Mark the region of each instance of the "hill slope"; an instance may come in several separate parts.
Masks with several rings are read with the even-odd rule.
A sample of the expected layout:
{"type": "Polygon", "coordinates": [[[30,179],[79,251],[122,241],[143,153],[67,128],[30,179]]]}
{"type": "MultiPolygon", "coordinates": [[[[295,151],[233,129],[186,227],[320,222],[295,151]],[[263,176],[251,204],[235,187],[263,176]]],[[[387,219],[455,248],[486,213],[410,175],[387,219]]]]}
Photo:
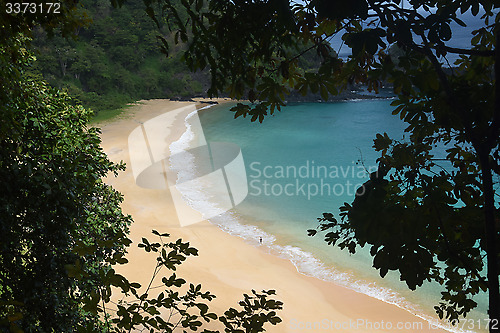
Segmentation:
{"type": "MultiPolygon", "coordinates": [[[[58,36],[49,39],[43,30],[35,30],[33,43],[37,52],[37,61],[34,70],[41,74],[53,86],[68,90],[71,95],[77,98],[86,106],[98,111],[118,108],[131,101],[139,99],[162,98],[184,98],[203,94],[204,86],[208,81],[202,73],[191,74],[180,58],[182,54],[174,49],[168,58],[159,52],[156,35],[160,33],[150,18],[145,14],[143,0],[128,0],[122,8],[116,9],[111,6],[109,0],[82,0],[82,14],[88,16],[92,21],[89,26],[78,31],[78,39],[69,41],[58,36]]],[[[165,36],[168,32],[163,31],[165,36]]]]}

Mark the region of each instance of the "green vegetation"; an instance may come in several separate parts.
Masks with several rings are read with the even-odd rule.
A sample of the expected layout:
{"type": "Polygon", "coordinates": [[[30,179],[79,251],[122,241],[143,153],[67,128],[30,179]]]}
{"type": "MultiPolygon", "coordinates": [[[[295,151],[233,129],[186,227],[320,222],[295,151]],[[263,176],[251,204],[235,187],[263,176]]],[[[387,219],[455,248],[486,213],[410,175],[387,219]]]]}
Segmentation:
{"type": "Polygon", "coordinates": [[[125,106],[120,108],[108,110],[103,110],[100,112],[95,112],[93,116],[90,121],[91,124],[97,124],[116,119],[121,115],[125,113],[126,111],[130,106],[125,106]]]}
{"type": "Polygon", "coordinates": [[[104,289],[105,279],[112,271],[111,265],[121,261],[130,242],[126,236],[131,219],[121,213],[120,205],[123,197],[100,179],[110,173],[116,173],[125,167],[109,161],[101,149],[98,129],[86,129],[91,113],[80,106],[73,106],[69,97],[28,74],[27,69],[31,61],[25,38],[21,37],[4,41],[0,51],[2,90],[1,103],[2,125],[0,136],[0,176],[4,188],[0,197],[1,222],[0,229],[0,325],[14,331],[21,329],[27,332],[74,332],[78,327],[102,329],[100,317],[89,305],[90,298],[104,289]]]}
{"type": "Polygon", "coordinates": [[[49,39],[47,33],[40,28],[33,30],[35,51],[37,59],[33,70],[41,74],[45,80],[53,86],[66,91],[85,106],[97,113],[105,113],[101,117],[107,119],[118,113],[116,110],[135,100],[157,98],[186,98],[203,95],[208,82],[205,75],[199,73],[195,75],[190,73],[181,58],[180,50],[173,50],[167,58],[160,52],[158,34],[173,41],[163,22],[159,30],[145,12],[143,2],[139,0],[126,1],[121,8],[114,8],[108,0],[86,0],[79,2],[80,12],[85,13],[91,21],[87,26],[78,28],[74,39],[67,39],[57,35],[49,39]]]}
{"type": "MultiPolygon", "coordinates": [[[[352,204],[343,205],[340,221],[328,212],[319,220],[319,231],[326,232],[325,241],[354,253],[358,246],[369,246],[373,264],[383,278],[390,269],[396,271],[412,291],[427,281],[435,281],[445,286],[441,303],[435,306],[437,314],[450,320],[465,316],[476,304],[472,297],[482,290],[489,292],[490,331],[500,323],[499,259],[500,255],[499,203],[495,195],[496,181],[500,175],[500,85],[496,84],[500,76],[500,6],[498,1],[412,0],[404,4],[398,0],[366,0],[344,1],[315,0],[300,2],[278,1],[246,1],[188,0],[182,2],[190,20],[176,19],[176,33],[187,46],[184,58],[192,71],[209,70],[211,77],[209,96],[215,96],[227,90],[235,98],[247,97],[254,105],[240,104],[233,108],[235,115],[261,121],[285,104],[286,96],[294,91],[320,93],[325,100],[353,83],[363,83],[376,92],[384,82],[391,82],[397,95],[393,113],[408,124],[406,140],[393,140],[385,134],[378,134],[374,141],[374,148],[381,153],[378,172],[359,190],[352,204]],[[468,49],[451,48],[452,25],[465,26],[459,15],[469,11],[484,23],[475,33],[468,49]],[[313,49],[322,59],[316,71],[302,71],[298,61],[306,50],[313,49]],[[348,59],[339,59],[332,50],[328,40],[338,34],[353,53],[348,59]],[[446,146],[447,167],[443,168],[434,158],[435,146],[446,146]],[[452,70],[443,58],[450,53],[460,56],[452,70]]],[[[151,2],[151,9],[159,3],[174,13],[177,5],[169,0],[159,0],[151,2]]],[[[311,236],[318,230],[309,230],[311,236]]]]}

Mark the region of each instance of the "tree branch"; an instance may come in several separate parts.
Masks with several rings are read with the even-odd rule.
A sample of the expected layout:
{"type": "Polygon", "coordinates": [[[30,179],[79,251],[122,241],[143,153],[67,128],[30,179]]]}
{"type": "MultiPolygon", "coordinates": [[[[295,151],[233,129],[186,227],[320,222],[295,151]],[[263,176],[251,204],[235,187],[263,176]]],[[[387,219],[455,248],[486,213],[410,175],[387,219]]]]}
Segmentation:
{"type": "Polygon", "coordinates": [[[442,49],[449,53],[458,54],[462,54],[479,56],[490,57],[494,57],[496,53],[494,50],[481,50],[465,49],[446,46],[442,46],[440,47],[436,47],[436,49],[442,49]]]}

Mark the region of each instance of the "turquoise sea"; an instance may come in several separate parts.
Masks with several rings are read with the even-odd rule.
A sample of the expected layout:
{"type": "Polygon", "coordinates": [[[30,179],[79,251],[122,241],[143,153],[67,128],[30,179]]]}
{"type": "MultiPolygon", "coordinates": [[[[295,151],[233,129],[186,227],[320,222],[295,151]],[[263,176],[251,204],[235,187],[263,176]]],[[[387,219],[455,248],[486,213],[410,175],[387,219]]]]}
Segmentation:
{"type": "MultiPolygon", "coordinates": [[[[398,117],[391,114],[390,98],[329,103],[314,103],[290,104],[272,116],[268,116],[262,124],[243,118],[235,119],[229,110],[232,104],[216,106],[198,113],[204,131],[187,137],[193,142],[203,134],[207,142],[229,142],[239,146],[244,160],[248,185],[248,196],[233,209],[209,220],[224,230],[245,239],[248,243],[291,261],[301,273],[339,284],[406,309],[438,325],[433,307],[440,300],[441,285],[428,283],[414,293],[410,291],[394,271],[383,280],[372,266],[368,249],[361,249],[355,256],[326,244],[321,235],[309,237],[306,230],[317,227],[317,219],[325,212],[332,212],[338,218],[339,208],[344,202],[352,203],[355,190],[368,179],[368,172],[376,170],[376,160],[379,155],[372,147],[376,133],[387,132],[390,138],[403,139],[405,125],[398,117]]],[[[487,302],[485,297],[478,297],[479,307],[468,318],[475,320],[474,331],[485,331],[487,302]]],[[[200,200],[204,200],[206,206],[217,205],[217,197],[205,196],[201,186],[199,192],[200,200]]],[[[463,323],[449,331],[463,332],[468,330],[463,323]]]]}

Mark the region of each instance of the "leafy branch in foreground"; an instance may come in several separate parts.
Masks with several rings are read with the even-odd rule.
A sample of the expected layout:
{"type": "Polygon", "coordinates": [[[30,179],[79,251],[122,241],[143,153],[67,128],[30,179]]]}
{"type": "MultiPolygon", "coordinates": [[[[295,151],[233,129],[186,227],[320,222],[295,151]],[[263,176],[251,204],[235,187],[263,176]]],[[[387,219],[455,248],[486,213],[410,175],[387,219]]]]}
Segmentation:
{"type": "Polygon", "coordinates": [[[140,283],[130,282],[124,277],[112,271],[108,279],[110,286],[117,287],[125,294],[124,298],[116,303],[111,301],[108,293],[104,292],[93,299],[95,310],[101,313],[115,311],[114,315],[106,315],[106,321],[110,332],[127,332],[144,329],[151,331],[172,332],[177,329],[193,331],[202,330],[206,333],[215,332],[203,328],[204,324],[218,319],[227,332],[265,332],[264,325],[268,323],[275,325],[281,322],[276,311],[282,309],[282,302],[267,298],[275,294],[274,290],[258,292],[252,290],[252,296],[244,294],[244,300],[238,303],[244,308],[240,311],[233,308],[228,309],[221,317],[210,311],[208,303],[213,300],[216,296],[207,291],[202,291],[201,285],[187,284],[186,280],[178,276],[175,272],[179,266],[190,256],[197,256],[199,252],[188,243],[179,239],[174,242],[165,242],[164,238],[170,235],[165,233],[161,234],[154,229],[152,233],[159,237],[159,242],[150,243],[145,237],[138,246],[148,252],[156,255],[156,264],[150,282],[142,291],[140,283]],[[156,284],[161,272],[166,270],[172,274],[161,278],[161,284],[156,284]],[[112,302],[116,307],[110,306],[112,302]]]}
{"type": "Polygon", "coordinates": [[[27,49],[27,40],[22,34],[11,38],[8,44],[0,45],[0,178],[2,185],[0,203],[0,330],[32,332],[69,332],[90,327],[102,332],[102,322],[98,316],[85,310],[84,301],[100,284],[111,264],[123,256],[129,241],[126,235],[132,218],[123,214],[120,208],[122,196],[102,180],[107,174],[115,174],[124,169],[124,165],[111,162],[100,147],[99,129],[86,127],[91,113],[80,106],[75,106],[68,95],[50,87],[44,82],[25,73],[34,59],[27,49]]]}

